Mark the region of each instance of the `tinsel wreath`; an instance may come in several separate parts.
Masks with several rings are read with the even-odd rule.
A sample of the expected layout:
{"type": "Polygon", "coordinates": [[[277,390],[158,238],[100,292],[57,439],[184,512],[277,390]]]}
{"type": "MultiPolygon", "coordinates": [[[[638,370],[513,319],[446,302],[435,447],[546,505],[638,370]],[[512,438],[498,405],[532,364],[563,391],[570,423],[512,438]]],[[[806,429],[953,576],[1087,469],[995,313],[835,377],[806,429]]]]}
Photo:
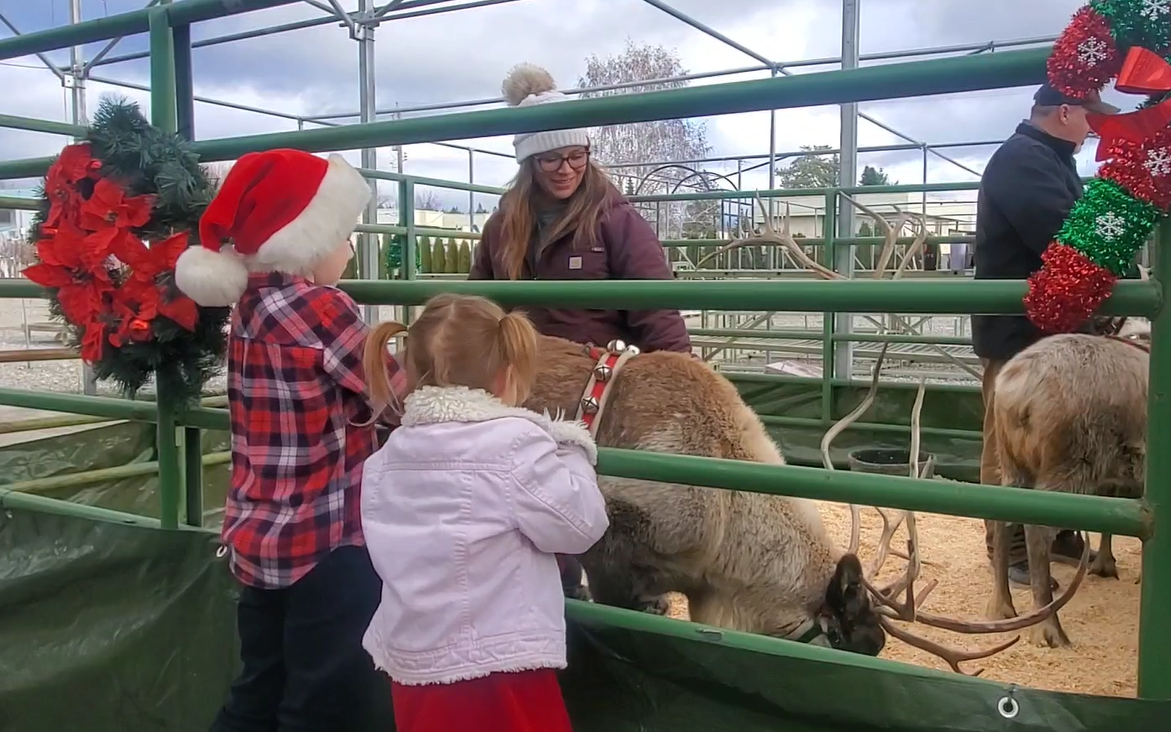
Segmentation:
{"type": "Polygon", "coordinates": [[[1097,92],[1114,78],[1118,91],[1146,95],[1149,99],[1133,113],[1108,116],[1089,114],[1089,123],[1099,136],[1097,160],[1105,163],[1072,210],[1059,233],[1042,256],[1043,268],[1029,278],[1029,291],[1024,301],[1027,316],[1044,332],[1069,332],[1078,329],[1110,294],[1117,278],[1124,275],[1160,217],[1165,216],[1171,204],[1171,66],[1163,57],[1171,40],[1171,0],[1094,0],[1077,12],[1056,43],[1047,65],[1050,84],[1078,99],[1097,92]]]}
{"type": "Polygon", "coordinates": [[[39,261],[24,271],[27,277],[49,288],[49,312],[65,324],[71,346],[79,350],[98,380],[110,380],[131,397],[152,379],[166,390],[167,398],[189,405],[198,401],[204,384],[221,370],[225,355],[228,308],[199,308],[174,287],[174,261],[187,246],[197,246],[198,221],[216,190],[185,139],[152,126],[133,102],[112,95],[101,98],[85,141],[65,147],[38,191],[40,202],[30,233],[39,261]]]}

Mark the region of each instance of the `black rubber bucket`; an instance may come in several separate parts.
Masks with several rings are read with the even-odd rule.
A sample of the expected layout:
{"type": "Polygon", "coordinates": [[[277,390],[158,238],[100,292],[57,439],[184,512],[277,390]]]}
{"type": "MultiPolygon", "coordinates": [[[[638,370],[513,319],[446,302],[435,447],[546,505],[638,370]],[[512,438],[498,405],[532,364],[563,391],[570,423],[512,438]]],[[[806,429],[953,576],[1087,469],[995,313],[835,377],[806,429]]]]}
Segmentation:
{"type": "MultiPolygon", "coordinates": [[[[847,463],[851,471],[909,477],[911,468],[911,454],[909,449],[885,448],[864,448],[848,452],[847,463]]],[[[919,473],[926,478],[934,478],[935,455],[920,450],[919,457],[919,473]]]]}

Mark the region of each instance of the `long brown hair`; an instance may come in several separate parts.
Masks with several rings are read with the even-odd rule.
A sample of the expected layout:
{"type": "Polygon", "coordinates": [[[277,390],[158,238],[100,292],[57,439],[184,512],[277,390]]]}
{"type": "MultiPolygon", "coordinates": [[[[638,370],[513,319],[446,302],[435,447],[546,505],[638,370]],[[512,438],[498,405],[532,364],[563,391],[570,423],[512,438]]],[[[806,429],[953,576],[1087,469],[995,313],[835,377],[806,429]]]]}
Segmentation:
{"type": "Polygon", "coordinates": [[[379,411],[389,406],[397,406],[386,367],[387,349],[392,338],[405,333],[408,340],[400,363],[406,368],[408,391],[423,386],[459,386],[491,392],[497,377],[507,369],[511,403],[518,405],[528,397],[535,379],[537,362],[537,333],[528,318],[519,311],[506,314],[496,303],[481,297],[443,293],[430,299],[418,319],[409,327],[394,321],[383,322],[374,327],[368,337],[364,349],[363,364],[371,400],[379,411]]]}
{"type": "MultiPolygon", "coordinates": [[[[502,218],[500,237],[501,258],[510,280],[519,280],[536,224],[538,205],[544,195],[534,177],[534,158],[529,158],[523,162],[509,189],[501,196],[499,214],[502,218]]],[[[565,211],[543,236],[545,242],[554,241],[573,231],[573,248],[580,249],[597,245],[598,232],[597,225],[607,198],[618,191],[599,165],[591,158],[588,163],[581,183],[569,199],[565,211]]]]}

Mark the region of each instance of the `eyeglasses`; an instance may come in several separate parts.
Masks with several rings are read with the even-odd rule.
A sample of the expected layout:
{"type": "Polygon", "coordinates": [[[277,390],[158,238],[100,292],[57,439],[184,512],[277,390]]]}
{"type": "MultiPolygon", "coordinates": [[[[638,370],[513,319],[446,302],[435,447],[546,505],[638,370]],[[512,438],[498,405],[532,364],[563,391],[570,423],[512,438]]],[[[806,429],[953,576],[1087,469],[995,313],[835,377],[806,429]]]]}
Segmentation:
{"type": "Polygon", "coordinates": [[[567,155],[542,155],[536,157],[536,162],[540,170],[544,172],[555,172],[561,169],[562,165],[567,162],[572,170],[580,170],[586,165],[590,157],[590,150],[587,148],[574,151],[567,155]]]}

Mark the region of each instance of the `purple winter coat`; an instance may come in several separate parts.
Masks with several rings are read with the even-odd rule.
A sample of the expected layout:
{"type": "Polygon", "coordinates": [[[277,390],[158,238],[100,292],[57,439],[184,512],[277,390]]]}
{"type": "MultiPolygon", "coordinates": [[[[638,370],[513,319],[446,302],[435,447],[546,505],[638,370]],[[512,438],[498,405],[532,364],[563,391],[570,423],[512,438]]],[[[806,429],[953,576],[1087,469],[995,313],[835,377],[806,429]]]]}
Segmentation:
{"type": "MultiPolygon", "coordinates": [[[[662,246],[651,227],[615,188],[606,200],[598,226],[597,244],[586,249],[575,250],[572,232],[527,257],[520,279],[558,280],[674,279],[662,246]]],[[[561,309],[526,306],[523,310],[542,334],[603,346],[615,338],[636,345],[644,352],[661,350],[691,353],[691,343],[684,321],[678,310],[639,310],[561,309]]],[[[510,279],[499,253],[501,215],[493,214],[486,223],[468,279],[510,279]]]]}

